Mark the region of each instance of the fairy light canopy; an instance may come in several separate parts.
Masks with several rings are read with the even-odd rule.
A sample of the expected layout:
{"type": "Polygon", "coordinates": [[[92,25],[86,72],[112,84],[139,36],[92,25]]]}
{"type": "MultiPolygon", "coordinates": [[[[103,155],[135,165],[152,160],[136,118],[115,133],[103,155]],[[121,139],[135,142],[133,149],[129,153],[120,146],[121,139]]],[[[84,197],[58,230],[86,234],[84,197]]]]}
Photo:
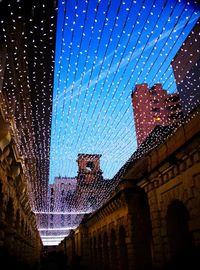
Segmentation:
{"type": "Polygon", "coordinates": [[[173,58],[195,24],[199,17],[199,5],[194,1],[134,1],[130,0],[126,1],[121,0],[113,1],[104,0],[88,1],[80,1],[58,1],[58,11],[54,82],[50,164],[50,183],[58,175],[76,176],[77,170],[76,158],[79,153],[101,153],[101,167],[105,178],[112,178],[136,148],[135,132],[131,102],[131,92],[136,84],[147,83],[151,86],[160,82],[169,93],[176,92],[176,85],[171,64],[173,58]]]}
{"type": "Polygon", "coordinates": [[[56,1],[40,0],[32,0],[28,1],[24,0],[4,0],[0,2],[0,19],[1,26],[0,30],[1,42],[1,78],[2,86],[0,94],[2,103],[1,106],[8,121],[12,122],[11,126],[15,139],[16,144],[23,161],[23,166],[31,195],[32,207],[34,211],[42,211],[46,206],[46,196],[48,188],[49,162],[50,135],[53,80],[55,39],[57,7],[56,1]]]}
{"type": "MultiPolygon", "coordinates": [[[[85,214],[98,209],[109,196],[113,190],[117,182],[110,182],[126,167],[122,167],[137,148],[135,127],[131,99],[131,94],[136,84],[147,84],[151,87],[159,82],[168,93],[177,93],[177,87],[171,63],[180,48],[199,19],[200,15],[199,1],[189,0],[88,0],[28,1],[20,0],[3,2],[4,7],[9,15],[9,20],[2,18],[1,23],[6,48],[11,51],[13,62],[8,61],[9,55],[6,59],[6,75],[3,89],[7,94],[9,106],[17,105],[9,113],[13,113],[16,123],[17,146],[30,168],[26,171],[27,179],[31,179],[31,192],[33,210],[38,217],[38,226],[44,245],[57,245],[70,231],[78,226],[85,214]],[[100,167],[104,181],[100,180],[95,183],[91,189],[83,188],[84,197],[83,203],[90,201],[90,207],[78,205],[76,210],[75,195],[77,191],[75,186],[73,192],[69,194],[69,189],[67,185],[63,192],[59,184],[53,198],[49,187],[54,187],[54,180],[59,176],[69,182],[77,177],[77,158],[80,153],[101,156],[100,167]],[[104,191],[96,201],[92,193],[95,188],[104,191]],[[11,75],[14,67],[16,79],[11,75]],[[51,5],[50,12],[46,12],[51,5]]],[[[150,146],[148,145],[138,152],[140,156],[150,146]]],[[[192,82],[187,84],[188,92],[192,82]]],[[[93,170],[93,166],[89,166],[89,171],[93,170]]],[[[194,54],[200,53],[197,48],[194,54]]]]}

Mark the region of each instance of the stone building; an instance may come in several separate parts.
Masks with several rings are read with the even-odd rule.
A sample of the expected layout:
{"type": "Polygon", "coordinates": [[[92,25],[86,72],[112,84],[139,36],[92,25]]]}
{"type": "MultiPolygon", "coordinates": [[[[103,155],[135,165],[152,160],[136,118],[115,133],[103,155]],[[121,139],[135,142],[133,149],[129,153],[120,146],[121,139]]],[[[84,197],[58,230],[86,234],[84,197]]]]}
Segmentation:
{"type": "Polygon", "coordinates": [[[42,248],[42,244],[37,225],[37,221],[34,211],[42,211],[46,206],[46,200],[48,185],[49,157],[49,148],[51,109],[50,98],[52,94],[53,78],[53,66],[55,39],[55,32],[56,10],[55,12],[56,1],[48,2],[48,6],[46,0],[39,1],[37,6],[34,5],[35,0],[25,1],[27,0],[15,1],[9,0],[0,2],[0,12],[1,20],[0,35],[1,37],[0,44],[0,154],[0,252],[1,264],[10,269],[18,268],[23,269],[38,269],[35,267],[39,264],[42,248]],[[43,99],[43,105],[41,109],[37,105],[43,99]],[[44,36],[44,29],[48,30],[48,34],[44,36]],[[31,22],[34,22],[34,30],[31,22]],[[40,26],[42,21],[43,27],[40,26]],[[47,48],[44,43],[48,44],[47,48]]]}
{"type": "Polygon", "coordinates": [[[35,210],[40,211],[46,209],[46,198],[48,186],[49,162],[50,137],[51,123],[51,113],[52,105],[51,101],[53,85],[54,52],[55,44],[55,35],[56,11],[57,1],[40,0],[36,6],[34,0],[27,1],[25,0],[17,1],[9,0],[0,2],[0,11],[1,21],[0,34],[1,38],[0,43],[0,106],[3,112],[7,122],[11,125],[19,153],[23,157],[30,184],[30,188],[33,194],[32,199],[34,202],[35,210]],[[43,106],[38,105],[42,101],[43,106]]]}
{"type": "MultiPolygon", "coordinates": [[[[200,236],[200,129],[200,109],[196,108],[177,130],[164,127],[156,128],[121,169],[111,182],[102,180],[102,173],[99,166],[99,156],[96,156],[96,166],[90,157],[84,154],[78,157],[79,162],[83,157],[84,163],[80,162],[78,174],[79,185],[74,193],[83,197],[73,197],[74,202],[82,209],[88,209],[88,205],[94,207],[91,214],[85,214],[80,226],[66,233],[67,237],[54,250],[63,251],[68,259],[68,263],[73,266],[78,263],[87,269],[120,270],[179,269],[185,267],[193,270],[195,263],[199,263],[200,236]],[[107,192],[105,197],[101,197],[103,191],[107,192]],[[85,197],[90,192],[90,201],[85,197]],[[97,178],[92,178],[93,172],[97,178]]],[[[32,8],[34,0],[8,1],[14,3],[3,16],[4,23],[0,33],[4,38],[4,42],[0,41],[0,59],[2,67],[0,77],[0,254],[1,264],[10,269],[38,269],[43,247],[42,239],[37,226],[37,217],[33,211],[41,213],[47,207],[50,135],[51,103],[53,79],[54,35],[55,31],[54,22],[56,1],[41,0],[36,8],[32,8]],[[43,29],[50,30],[47,35],[43,35],[43,29]],[[44,16],[44,27],[39,27],[44,16]],[[12,16],[12,7],[15,11],[12,16]],[[35,38],[33,43],[32,33],[35,38]],[[38,106],[42,100],[42,106],[38,106]]],[[[62,193],[58,195],[61,202],[59,210],[63,211],[62,183],[57,183],[62,193]]],[[[42,223],[45,228],[51,220],[51,216],[42,223]]],[[[7,5],[6,1],[1,1],[0,5],[7,5]]],[[[61,219],[59,223],[66,222],[61,219]]]]}
{"type": "Polygon", "coordinates": [[[39,263],[42,249],[42,242],[37,228],[36,217],[32,210],[32,205],[31,203],[27,180],[27,176],[24,171],[24,167],[9,125],[4,118],[4,114],[0,110],[0,187],[0,254],[1,264],[9,268],[19,267],[21,269],[31,268],[35,269],[39,263]]]}
{"type": "Polygon", "coordinates": [[[101,206],[109,196],[110,192],[115,188],[117,182],[112,180],[104,179],[103,177],[103,173],[100,167],[100,155],[96,154],[78,154],[77,162],[78,166],[77,177],[55,177],[54,183],[48,185],[47,208],[45,211],[36,212],[37,222],[40,232],[40,234],[43,244],[49,246],[59,244],[65,236],[69,234],[70,230],[78,227],[82,220],[85,214],[90,213],[101,207],[101,206]]]}
{"type": "Polygon", "coordinates": [[[71,232],[69,236],[63,240],[60,246],[68,257],[69,263],[73,265],[74,259],[78,257],[81,265],[89,269],[116,269],[120,270],[137,269],[194,269],[195,262],[199,264],[200,246],[200,150],[200,107],[190,114],[190,118],[180,127],[170,132],[173,136],[169,135],[155,147],[144,153],[139,148],[140,158],[135,153],[122,169],[120,182],[110,199],[98,210],[92,214],[86,216],[79,227],[71,232]]]}

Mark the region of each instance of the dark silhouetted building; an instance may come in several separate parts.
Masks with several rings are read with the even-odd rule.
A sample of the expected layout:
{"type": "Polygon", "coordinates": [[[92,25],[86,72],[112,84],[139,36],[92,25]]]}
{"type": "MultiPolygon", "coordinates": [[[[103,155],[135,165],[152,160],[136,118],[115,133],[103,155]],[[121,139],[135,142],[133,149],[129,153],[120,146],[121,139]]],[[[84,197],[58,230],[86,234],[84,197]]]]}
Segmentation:
{"type": "Polygon", "coordinates": [[[196,24],[183,44],[171,63],[173,68],[174,74],[176,80],[178,92],[183,110],[183,114],[186,115],[200,103],[200,86],[199,82],[200,66],[200,37],[199,32],[200,34],[200,19],[196,24]]]}

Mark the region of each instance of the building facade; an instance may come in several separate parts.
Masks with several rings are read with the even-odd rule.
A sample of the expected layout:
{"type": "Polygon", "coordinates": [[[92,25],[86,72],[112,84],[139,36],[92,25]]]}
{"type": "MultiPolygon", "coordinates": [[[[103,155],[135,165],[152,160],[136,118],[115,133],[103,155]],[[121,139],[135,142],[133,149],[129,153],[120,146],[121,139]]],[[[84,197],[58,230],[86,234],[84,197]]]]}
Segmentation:
{"type": "Polygon", "coordinates": [[[194,27],[179,50],[171,63],[176,81],[178,93],[180,98],[180,102],[183,108],[183,112],[185,116],[200,103],[200,87],[199,83],[200,65],[200,52],[199,48],[200,40],[200,20],[198,20],[194,27]]]}
{"type": "MultiPolygon", "coordinates": [[[[51,110],[51,101],[53,81],[55,34],[56,10],[56,1],[49,2],[45,9],[46,0],[42,0],[36,7],[33,0],[27,1],[24,0],[20,1],[1,1],[0,6],[1,20],[0,37],[0,63],[1,67],[0,74],[0,192],[0,253],[1,263],[6,267],[10,269],[16,268],[25,269],[36,269],[39,264],[42,248],[42,244],[38,228],[36,212],[46,209],[48,185],[51,110]],[[44,29],[48,30],[45,39],[48,44],[47,48],[41,40],[44,36],[44,29]],[[43,101],[43,108],[39,109],[38,103],[43,101]],[[34,22],[35,30],[33,30],[33,26],[30,21],[34,22]],[[41,52],[41,57],[37,57],[39,52],[41,52]],[[40,26],[42,21],[43,27],[40,26]]],[[[46,226],[47,222],[42,225],[46,226]]]]}
{"type": "Polygon", "coordinates": [[[139,146],[148,136],[153,130],[157,126],[166,126],[178,123],[182,117],[182,110],[179,101],[179,96],[176,94],[168,94],[166,90],[163,89],[161,84],[155,84],[150,90],[147,84],[137,84],[132,94],[132,103],[134,115],[137,142],[139,146]]]}
{"type": "Polygon", "coordinates": [[[73,266],[74,262],[79,258],[80,266],[90,269],[116,270],[127,270],[134,269],[138,270],[155,269],[198,269],[199,265],[200,247],[200,146],[200,106],[182,126],[172,132],[172,136],[168,136],[161,144],[140,157],[129,162],[125,168],[120,183],[108,201],[94,213],[86,216],[81,225],[62,241],[59,247],[68,256],[68,263],[73,266]]]}
{"type": "Polygon", "coordinates": [[[41,239],[37,227],[37,222],[36,217],[32,210],[31,197],[29,191],[27,175],[25,174],[24,165],[19,154],[9,123],[5,120],[3,112],[0,109],[0,256],[1,264],[10,269],[16,268],[25,269],[36,269],[39,265],[42,247],[41,239]]]}
{"type": "Polygon", "coordinates": [[[0,1],[1,26],[0,29],[0,63],[1,67],[0,76],[0,106],[3,111],[7,121],[11,122],[12,131],[21,156],[23,157],[27,173],[29,176],[30,188],[32,191],[32,199],[34,202],[34,207],[36,211],[42,211],[46,208],[48,184],[51,119],[51,99],[53,92],[53,79],[54,59],[55,37],[56,9],[57,1],[40,0],[36,6],[34,0],[26,1],[27,0],[15,1],[0,1]],[[40,108],[39,104],[42,101],[44,105],[40,108]],[[48,34],[44,35],[45,30],[48,34]],[[43,25],[41,28],[41,21],[43,25]]]}

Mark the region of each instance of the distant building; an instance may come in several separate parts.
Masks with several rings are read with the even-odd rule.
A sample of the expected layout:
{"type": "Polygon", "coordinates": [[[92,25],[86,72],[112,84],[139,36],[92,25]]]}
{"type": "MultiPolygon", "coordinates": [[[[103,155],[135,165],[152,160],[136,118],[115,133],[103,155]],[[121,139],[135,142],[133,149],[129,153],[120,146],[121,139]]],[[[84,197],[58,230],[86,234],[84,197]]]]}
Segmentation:
{"type": "Polygon", "coordinates": [[[132,94],[132,102],[134,114],[135,123],[137,140],[138,145],[144,142],[144,141],[153,130],[157,126],[163,126],[175,124],[181,120],[182,116],[182,110],[179,101],[179,96],[176,94],[168,94],[167,91],[162,88],[162,84],[155,84],[150,90],[147,84],[137,84],[132,94]]]}
{"type": "Polygon", "coordinates": [[[101,155],[93,154],[78,154],[78,160],[77,158],[78,168],[78,173],[77,178],[78,184],[83,183],[81,184],[85,183],[86,184],[91,183],[98,180],[102,177],[102,172],[100,168],[100,159],[101,155]]]}
{"type": "Polygon", "coordinates": [[[78,164],[78,171],[76,177],[55,177],[54,182],[55,183],[49,184],[48,195],[48,210],[45,217],[42,214],[40,220],[42,224],[47,217],[48,228],[53,230],[48,232],[48,236],[46,231],[42,232],[41,234],[43,238],[52,236],[55,237],[61,229],[62,233],[68,234],[70,230],[78,226],[82,220],[85,214],[92,212],[100,207],[107,198],[110,193],[110,191],[113,187],[113,181],[103,179],[102,171],[100,167],[100,159],[101,155],[95,154],[78,154],[77,162],[78,164]],[[55,229],[58,228],[58,231],[55,229]]]}
{"type": "Polygon", "coordinates": [[[77,184],[76,195],[75,193],[76,199],[76,208],[91,212],[99,208],[105,199],[105,197],[108,192],[108,187],[111,182],[107,180],[103,179],[102,171],[100,168],[100,159],[101,155],[95,154],[78,154],[78,160],[77,158],[78,167],[77,184]]]}
{"type": "Polygon", "coordinates": [[[49,184],[49,193],[48,195],[50,203],[49,208],[50,208],[50,212],[55,211],[69,211],[69,209],[66,209],[66,196],[69,198],[75,192],[77,183],[77,179],[74,177],[56,177],[53,184],[49,184]]]}
{"type": "Polygon", "coordinates": [[[65,228],[69,228],[69,229],[74,226],[76,217],[73,215],[67,214],[72,211],[73,203],[73,195],[76,189],[77,181],[76,177],[56,177],[53,184],[49,184],[48,197],[48,227],[53,229],[54,228],[59,228],[57,227],[65,228]]]}
{"type": "Polygon", "coordinates": [[[74,192],[76,188],[77,181],[76,177],[55,177],[54,182],[54,184],[50,184],[50,186],[52,186],[53,188],[53,186],[61,191],[62,190],[74,192]]]}
{"type": "Polygon", "coordinates": [[[200,103],[200,84],[199,80],[200,68],[200,34],[199,36],[200,30],[200,20],[198,20],[196,24],[183,44],[171,63],[176,81],[181,104],[183,109],[183,113],[185,116],[200,103]]]}

